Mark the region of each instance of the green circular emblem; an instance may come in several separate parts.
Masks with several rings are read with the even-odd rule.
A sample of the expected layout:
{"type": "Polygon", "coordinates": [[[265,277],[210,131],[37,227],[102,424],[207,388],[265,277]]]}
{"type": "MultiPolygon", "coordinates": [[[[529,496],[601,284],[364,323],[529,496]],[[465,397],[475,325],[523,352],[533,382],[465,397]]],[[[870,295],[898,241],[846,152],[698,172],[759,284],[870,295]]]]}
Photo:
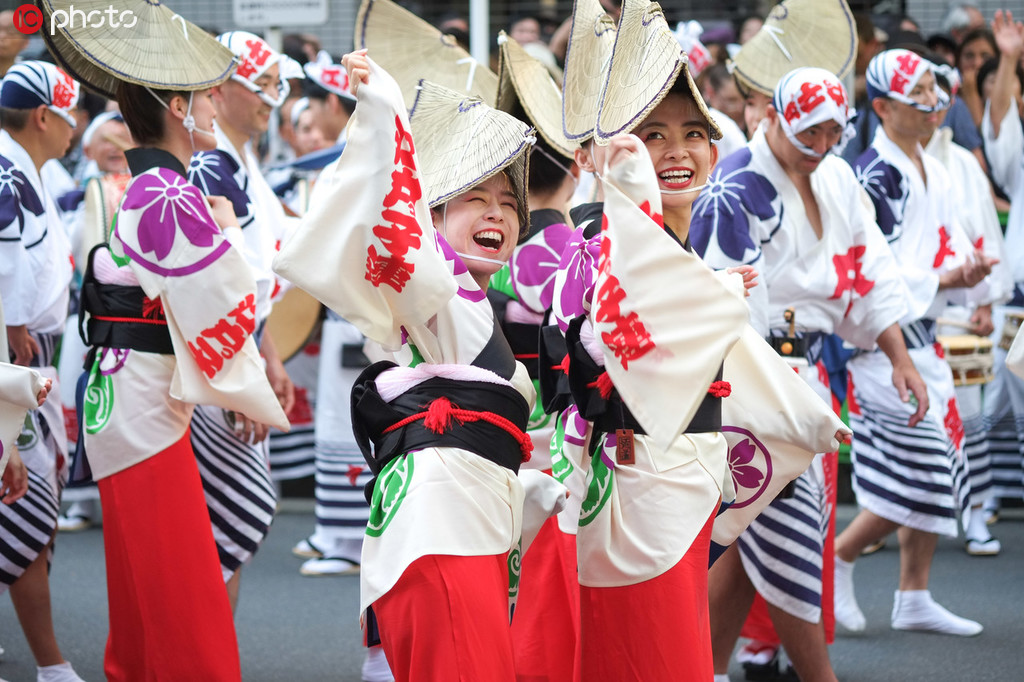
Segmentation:
{"type": "Polygon", "coordinates": [[[607,502],[611,493],[613,482],[613,471],[605,463],[601,452],[597,452],[592,459],[591,473],[588,484],[587,494],[582,504],[580,513],[579,526],[586,526],[595,519],[607,502]]]}
{"type": "Polygon", "coordinates": [[[521,571],[521,564],[522,556],[521,551],[522,543],[521,538],[519,543],[509,551],[507,560],[508,572],[509,590],[508,595],[510,599],[515,599],[518,595],[521,571]]]}
{"type": "Polygon", "coordinates": [[[414,457],[407,455],[402,455],[394,459],[386,465],[377,478],[372,495],[369,519],[367,525],[366,534],[375,537],[381,536],[396,514],[410,486],[414,467],[414,457]]]}
{"type": "Polygon", "coordinates": [[[114,405],[114,394],[112,377],[101,373],[99,360],[92,367],[85,391],[83,410],[86,432],[92,434],[98,433],[105,427],[112,414],[114,405]]]}
{"type": "Polygon", "coordinates": [[[16,441],[16,445],[20,449],[26,450],[31,448],[38,442],[39,438],[31,414],[26,413],[22,429],[16,441]]]}
{"type": "Polygon", "coordinates": [[[565,428],[563,419],[559,418],[556,422],[556,429],[549,446],[552,466],[552,476],[559,482],[564,484],[574,469],[574,467],[570,459],[563,454],[563,450],[565,435],[565,428]]]}

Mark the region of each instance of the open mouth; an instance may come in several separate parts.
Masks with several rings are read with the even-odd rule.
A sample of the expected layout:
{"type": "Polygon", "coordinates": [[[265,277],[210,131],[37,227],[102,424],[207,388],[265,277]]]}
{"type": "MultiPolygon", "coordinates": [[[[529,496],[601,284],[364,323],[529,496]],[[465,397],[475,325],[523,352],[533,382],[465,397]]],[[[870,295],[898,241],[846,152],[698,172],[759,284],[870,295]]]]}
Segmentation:
{"type": "Polygon", "coordinates": [[[678,169],[670,169],[657,174],[662,185],[670,189],[683,188],[691,183],[693,176],[693,170],[680,168],[678,169]]]}
{"type": "Polygon", "coordinates": [[[473,240],[478,246],[487,251],[496,252],[500,251],[505,239],[504,235],[499,230],[484,230],[473,235],[473,240]]]}

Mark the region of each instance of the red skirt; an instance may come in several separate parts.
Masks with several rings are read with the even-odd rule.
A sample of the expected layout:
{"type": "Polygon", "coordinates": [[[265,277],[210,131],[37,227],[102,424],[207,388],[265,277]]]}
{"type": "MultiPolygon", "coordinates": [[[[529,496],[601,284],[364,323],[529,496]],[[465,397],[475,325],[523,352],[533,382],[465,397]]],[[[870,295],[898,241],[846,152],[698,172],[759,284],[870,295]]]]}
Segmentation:
{"type": "Polygon", "coordinates": [[[707,576],[710,537],[715,514],[712,514],[686,554],[673,568],[658,577],[633,585],[610,588],[581,587],[582,645],[582,679],[606,682],[706,682],[714,677],[710,633],[707,576]]]}
{"type": "Polygon", "coordinates": [[[408,566],[397,583],[373,604],[382,644],[396,682],[515,682],[512,642],[508,617],[508,571],[506,554],[487,556],[468,556],[430,555],[418,558],[408,566]]]}
{"type": "Polygon", "coordinates": [[[104,664],[107,680],[133,682],[168,680],[240,681],[241,677],[238,646],[232,616],[195,457],[187,430],[182,439],[162,452],[98,482],[103,507],[109,617],[109,631],[104,664]]]}
{"type": "Polygon", "coordinates": [[[579,682],[581,653],[580,642],[580,603],[575,536],[561,532],[556,517],[551,517],[545,523],[523,557],[521,569],[520,591],[511,625],[517,682],[579,682]]]}

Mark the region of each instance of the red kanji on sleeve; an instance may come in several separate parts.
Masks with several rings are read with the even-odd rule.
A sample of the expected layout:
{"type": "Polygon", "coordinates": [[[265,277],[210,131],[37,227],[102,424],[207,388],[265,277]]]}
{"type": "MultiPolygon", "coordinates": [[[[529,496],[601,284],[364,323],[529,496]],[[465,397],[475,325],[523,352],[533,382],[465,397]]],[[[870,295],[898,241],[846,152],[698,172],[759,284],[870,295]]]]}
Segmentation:
{"type": "Polygon", "coordinates": [[[933,268],[939,268],[947,257],[957,255],[950,245],[950,236],[945,226],[940,226],[939,231],[940,245],[933,262],[933,268]]]}
{"type": "Polygon", "coordinates": [[[371,245],[368,250],[365,279],[377,287],[388,285],[397,292],[401,292],[410,279],[414,266],[399,258],[383,255],[378,253],[375,246],[371,245]]]}
{"type": "Polygon", "coordinates": [[[660,227],[664,227],[663,216],[662,214],[652,212],[651,201],[644,201],[639,207],[642,211],[656,223],[660,227]]]}

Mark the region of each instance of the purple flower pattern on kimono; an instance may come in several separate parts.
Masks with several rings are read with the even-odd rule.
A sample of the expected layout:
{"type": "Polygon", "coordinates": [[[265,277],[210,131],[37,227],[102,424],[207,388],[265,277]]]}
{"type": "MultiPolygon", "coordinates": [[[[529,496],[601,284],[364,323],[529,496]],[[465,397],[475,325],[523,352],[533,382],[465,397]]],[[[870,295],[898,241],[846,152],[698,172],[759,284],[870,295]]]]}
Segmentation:
{"type": "Polygon", "coordinates": [[[526,243],[515,250],[509,264],[513,288],[521,303],[535,312],[542,313],[552,305],[556,276],[563,252],[573,233],[573,229],[563,223],[557,223],[548,226],[526,243]]]}
{"type": "Polygon", "coordinates": [[[589,239],[585,237],[583,227],[576,229],[566,244],[561,257],[556,278],[560,283],[558,296],[553,298],[552,306],[555,317],[562,332],[566,331],[571,320],[580,315],[588,313],[590,309],[597,277],[597,266],[600,253],[601,237],[600,233],[589,239]]]}
{"type": "Polygon", "coordinates": [[[190,162],[188,173],[189,181],[201,189],[203,194],[209,196],[224,196],[229,200],[242,228],[248,226],[254,219],[248,194],[248,178],[244,174],[240,185],[238,175],[240,167],[236,160],[226,152],[218,149],[194,154],[190,162]]]}
{"type": "Polygon", "coordinates": [[[748,168],[753,155],[748,147],[731,155],[718,165],[694,205],[689,235],[691,242],[698,255],[710,257],[709,264],[713,267],[723,267],[708,252],[713,236],[722,254],[733,263],[752,263],[760,256],[760,248],[753,235],[771,236],[782,223],[783,208],[777,192],[768,179],[748,168]],[[754,220],[769,223],[755,230],[754,220]]]}
{"type": "Polygon", "coordinates": [[[883,159],[875,148],[870,148],[857,159],[854,168],[858,180],[868,193],[875,207],[877,224],[891,243],[901,237],[903,216],[908,197],[907,183],[901,172],[883,159]]]}
{"type": "Polygon", "coordinates": [[[203,269],[222,255],[230,246],[213,220],[204,196],[182,176],[167,168],[159,168],[138,176],[129,184],[121,205],[116,228],[117,237],[123,244],[126,255],[146,269],[165,276],[181,276],[203,269]],[[126,219],[125,213],[136,210],[141,211],[133,220],[126,219]],[[135,226],[135,235],[124,233],[128,223],[135,226]],[[133,247],[131,241],[133,235],[138,252],[133,247]],[[167,262],[175,251],[173,262],[167,262]]]}
{"type": "Polygon", "coordinates": [[[23,209],[27,210],[36,216],[42,216],[45,210],[39,197],[28,180],[22,172],[14,167],[10,161],[0,156],[0,230],[5,229],[16,221],[18,222],[19,235],[24,229],[24,216],[23,209]]]}

